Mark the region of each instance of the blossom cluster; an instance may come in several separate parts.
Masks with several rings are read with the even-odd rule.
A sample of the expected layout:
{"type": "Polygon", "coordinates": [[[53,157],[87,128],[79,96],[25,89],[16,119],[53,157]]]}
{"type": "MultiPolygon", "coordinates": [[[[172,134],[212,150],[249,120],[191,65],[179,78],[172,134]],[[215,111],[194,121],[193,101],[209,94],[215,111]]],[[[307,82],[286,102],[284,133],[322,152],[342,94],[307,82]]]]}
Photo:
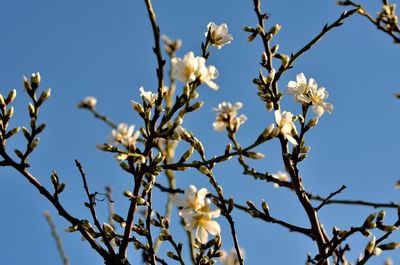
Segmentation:
{"type": "Polygon", "coordinates": [[[206,58],[197,56],[195,57],[193,52],[188,52],[183,58],[175,57],[171,60],[173,66],[175,70],[175,75],[178,80],[185,83],[189,83],[193,82],[197,79],[202,83],[206,83],[211,89],[217,90],[219,87],[213,80],[217,78],[219,74],[215,66],[209,65],[211,66],[206,66],[206,58]]]}
{"type": "Polygon", "coordinates": [[[304,105],[310,104],[312,107],[312,109],[316,114],[319,117],[323,115],[326,110],[330,113],[333,111],[333,105],[325,102],[329,95],[325,88],[323,87],[318,88],[317,82],[312,78],[309,79],[308,84],[304,73],[301,73],[296,76],[296,81],[291,81],[287,84],[288,89],[287,93],[293,95],[296,101],[304,105]]]}
{"type": "Polygon", "coordinates": [[[241,109],[243,105],[241,102],[236,102],[233,106],[230,102],[226,102],[224,101],[218,105],[218,108],[213,108],[214,111],[217,112],[216,120],[213,124],[213,126],[216,131],[222,131],[226,129],[227,129],[232,132],[236,132],[239,129],[240,125],[244,123],[247,119],[248,118],[244,115],[237,116],[237,110],[241,109]]]}
{"type": "Polygon", "coordinates": [[[213,210],[212,211],[210,207],[211,201],[205,197],[208,193],[207,189],[203,188],[199,190],[193,185],[189,185],[185,191],[184,196],[185,197],[177,196],[174,197],[174,202],[176,206],[180,208],[179,214],[183,219],[185,223],[185,229],[189,231],[196,229],[195,236],[198,241],[203,244],[208,243],[208,234],[215,235],[219,235],[221,230],[220,226],[218,222],[211,220],[220,216],[220,209],[213,210]]]}

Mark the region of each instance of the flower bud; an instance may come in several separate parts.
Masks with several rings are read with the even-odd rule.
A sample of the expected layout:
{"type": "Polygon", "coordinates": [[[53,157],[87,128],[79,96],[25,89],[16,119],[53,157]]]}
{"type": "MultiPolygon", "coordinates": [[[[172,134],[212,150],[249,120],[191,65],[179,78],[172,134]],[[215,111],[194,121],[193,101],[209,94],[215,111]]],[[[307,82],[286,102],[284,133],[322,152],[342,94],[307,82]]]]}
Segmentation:
{"type": "Polygon", "coordinates": [[[270,33],[273,35],[275,35],[281,30],[282,26],[278,24],[274,25],[270,30],[270,33]]]}
{"type": "Polygon", "coordinates": [[[262,200],[262,205],[263,211],[267,214],[269,214],[269,207],[266,201],[262,200]]]}
{"type": "Polygon", "coordinates": [[[137,112],[139,113],[137,114],[142,114],[144,113],[144,109],[142,105],[140,103],[133,101],[131,101],[133,109],[137,112]]]}
{"type": "Polygon", "coordinates": [[[6,104],[10,104],[16,97],[17,93],[15,89],[14,89],[10,91],[8,95],[6,100],[6,104]]]}
{"type": "Polygon", "coordinates": [[[289,64],[290,60],[289,56],[285,55],[286,54],[281,54],[282,67],[286,68],[289,64]]]}
{"type": "Polygon", "coordinates": [[[30,83],[26,77],[24,76],[23,75],[23,80],[24,86],[27,92],[33,91],[32,90],[32,88],[30,83]]]}
{"type": "Polygon", "coordinates": [[[365,249],[365,253],[368,255],[370,255],[375,247],[376,242],[376,238],[377,237],[373,236],[366,246],[365,249]]]}
{"type": "Polygon", "coordinates": [[[31,77],[31,85],[33,89],[35,89],[39,87],[41,81],[41,77],[39,72],[35,73],[33,73],[31,77]]]}

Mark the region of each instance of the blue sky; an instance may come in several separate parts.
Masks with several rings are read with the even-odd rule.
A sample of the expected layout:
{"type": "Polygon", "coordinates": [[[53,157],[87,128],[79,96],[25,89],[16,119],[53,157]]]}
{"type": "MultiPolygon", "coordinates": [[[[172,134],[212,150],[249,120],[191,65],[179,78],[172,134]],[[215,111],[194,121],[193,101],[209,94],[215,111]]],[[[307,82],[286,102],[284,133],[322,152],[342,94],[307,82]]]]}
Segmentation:
{"type": "MultiPolygon", "coordinates": [[[[22,76],[41,71],[43,88],[52,87],[52,97],[40,112],[41,120],[49,126],[41,137],[41,144],[31,158],[32,172],[46,185],[50,186],[49,175],[55,169],[67,186],[61,200],[69,211],[80,218],[89,218],[83,203],[85,199],[80,179],[73,160],[78,158],[86,169],[92,190],[102,191],[105,185],[113,184],[117,212],[123,215],[127,206],[121,191],[132,189],[132,179],[121,171],[112,157],[95,149],[95,145],[106,141],[111,129],[87,113],[76,108],[77,103],[86,96],[93,95],[98,99],[98,110],[112,118],[116,123],[123,122],[142,126],[138,117],[131,109],[130,100],[139,100],[139,86],[155,92],[157,83],[155,73],[156,61],[152,52],[153,38],[144,2],[119,0],[54,1],[2,0],[0,4],[0,93],[4,94],[16,87],[18,94],[15,104],[14,126],[28,125],[27,98],[23,91],[22,76]]],[[[393,189],[393,184],[399,179],[398,156],[398,141],[400,101],[395,99],[392,94],[400,90],[398,67],[400,56],[399,46],[394,45],[389,37],[378,31],[365,18],[354,16],[346,21],[345,25],[331,32],[309,52],[297,61],[294,68],[286,73],[280,84],[281,89],[300,72],[317,80],[318,84],[327,88],[330,94],[328,101],[334,104],[334,113],[323,116],[318,125],[305,139],[312,148],[310,155],[299,167],[308,192],[326,195],[344,185],[348,187],[338,198],[370,200],[380,202],[398,201],[399,191],[393,189]]],[[[244,105],[242,111],[249,119],[241,128],[237,138],[244,146],[251,143],[265,126],[273,122],[273,115],[265,111],[256,94],[257,90],[250,81],[258,75],[262,47],[259,39],[251,43],[246,43],[247,35],[242,30],[242,26],[255,26],[257,21],[253,11],[252,1],[176,1],[170,0],[153,2],[162,34],[183,40],[180,57],[190,51],[200,54],[200,47],[208,22],[227,23],[234,38],[233,42],[220,50],[213,49],[209,62],[218,68],[221,76],[216,80],[221,89],[215,92],[205,86],[199,87],[200,99],[205,101],[202,110],[187,118],[182,125],[194,132],[206,147],[208,158],[222,153],[228,141],[226,134],[213,131],[212,123],[216,115],[210,110],[224,100],[232,102],[241,101],[244,105]]],[[[3,206],[1,223],[3,239],[0,244],[3,263],[8,264],[61,264],[42,212],[48,208],[54,216],[72,264],[100,264],[101,260],[77,234],[66,234],[61,230],[69,224],[57,216],[49,203],[20,176],[10,169],[0,168],[0,196],[3,206]]],[[[291,233],[278,226],[261,222],[239,212],[234,212],[237,222],[239,240],[246,252],[247,264],[304,264],[307,252],[315,253],[314,244],[302,235],[291,233]]],[[[324,24],[334,21],[344,9],[335,5],[335,1],[276,1],[263,1],[263,7],[272,16],[268,25],[281,24],[283,28],[273,42],[280,45],[280,51],[287,54],[298,50],[318,33],[324,24]]],[[[216,168],[215,173],[225,192],[241,203],[251,199],[258,205],[262,197],[269,203],[272,215],[296,224],[307,226],[307,220],[294,195],[282,189],[274,189],[271,184],[259,182],[242,175],[236,161],[232,160],[216,168]]],[[[329,232],[333,225],[345,229],[353,225],[361,225],[366,215],[378,210],[346,206],[327,206],[320,211],[320,218],[329,232]]],[[[260,171],[275,172],[283,168],[276,141],[256,149],[266,154],[266,159],[255,164],[260,171]]],[[[178,185],[183,188],[192,183],[199,187],[211,188],[207,180],[194,170],[177,176],[178,185]]],[[[353,262],[368,240],[358,235],[351,242],[354,246],[349,256],[353,262]]],[[[224,248],[229,250],[232,246],[226,221],[220,218],[224,248]]],[[[282,102],[283,108],[296,113],[300,109],[288,95],[282,102]]],[[[370,263],[381,264],[384,257],[400,260],[399,251],[386,253],[370,263]]],[[[364,1],[373,14],[377,12],[380,1],[364,1]]],[[[9,151],[24,145],[21,137],[9,142],[9,151]]],[[[394,220],[396,212],[388,209],[388,220],[394,220]]],[[[181,229],[176,227],[177,237],[186,240],[181,229]]],[[[166,196],[158,194],[158,198],[161,202],[166,196]]],[[[177,210],[172,217],[177,220],[177,210]]],[[[105,203],[98,206],[105,209],[105,203]]]]}

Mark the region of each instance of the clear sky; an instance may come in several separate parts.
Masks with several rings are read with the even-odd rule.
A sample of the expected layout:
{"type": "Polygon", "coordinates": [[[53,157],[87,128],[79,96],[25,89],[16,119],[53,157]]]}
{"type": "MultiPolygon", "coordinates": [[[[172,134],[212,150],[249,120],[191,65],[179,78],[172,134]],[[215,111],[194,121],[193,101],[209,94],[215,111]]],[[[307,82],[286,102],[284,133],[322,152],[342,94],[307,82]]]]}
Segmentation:
{"type": "MultiPolygon", "coordinates": [[[[143,1],[70,0],[66,1],[35,0],[1,0],[0,5],[0,93],[4,94],[16,87],[18,94],[13,126],[29,125],[27,111],[27,96],[23,93],[22,76],[41,71],[43,88],[52,87],[52,97],[40,112],[41,121],[47,123],[48,129],[42,134],[39,149],[31,156],[32,171],[44,184],[50,187],[49,175],[55,169],[67,186],[61,198],[67,209],[79,218],[90,218],[83,204],[85,199],[79,175],[74,165],[74,159],[79,159],[86,169],[92,190],[101,192],[107,183],[113,185],[117,212],[124,216],[127,204],[121,192],[132,189],[132,178],[120,170],[111,155],[97,151],[95,145],[106,141],[111,129],[85,111],[76,109],[77,103],[86,96],[92,95],[98,99],[97,109],[117,123],[122,122],[143,126],[130,105],[131,100],[139,100],[139,86],[156,92],[156,61],[152,51],[153,41],[151,29],[143,1]]],[[[331,32],[309,52],[297,61],[294,68],[286,73],[280,83],[281,89],[300,72],[315,79],[331,93],[328,101],[334,105],[334,113],[323,115],[318,125],[307,137],[307,142],[312,148],[308,158],[299,166],[307,191],[326,196],[344,184],[348,187],[337,198],[369,200],[379,202],[398,202],[399,192],[392,187],[399,178],[399,122],[400,102],[391,94],[400,91],[399,59],[400,49],[385,34],[376,30],[365,18],[354,16],[346,21],[345,25],[331,32]]],[[[256,94],[257,90],[250,80],[258,76],[262,46],[259,39],[251,43],[246,42],[247,34],[241,30],[243,26],[255,26],[257,22],[251,1],[214,0],[192,1],[158,1],[153,2],[162,34],[183,40],[180,57],[190,51],[200,54],[200,47],[208,22],[227,23],[235,41],[220,50],[213,49],[209,62],[218,68],[221,76],[216,80],[221,89],[215,92],[204,85],[199,88],[201,100],[205,101],[203,109],[185,120],[183,126],[194,132],[205,146],[208,158],[223,153],[228,140],[225,134],[213,131],[212,124],[216,114],[210,110],[222,101],[243,102],[242,112],[249,120],[241,127],[238,138],[242,145],[251,144],[263,128],[274,121],[273,114],[265,111],[256,94]]],[[[24,179],[12,170],[0,168],[0,200],[3,206],[0,221],[2,239],[0,243],[1,264],[61,264],[50,232],[42,213],[48,208],[57,222],[67,252],[72,264],[101,264],[101,260],[77,234],[67,234],[62,230],[69,225],[60,218],[48,202],[24,179]]],[[[255,220],[243,213],[234,212],[240,242],[246,253],[247,264],[305,264],[307,251],[315,254],[315,244],[303,236],[289,232],[282,227],[255,220]]],[[[283,28],[273,43],[279,43],[281,52],[289,54],[298,50],[320,32],[324,24],[335,21],[344,8],[335,5],[335,1],[283,0],[263,1],[263,7],[271,16],[268,25],[281,24],[283,28]]],[[[236,201],[243,204],[250,199],[258,205],[263,197],[270,205],[272,215],[298,225],[308,226],[306,216],[293,194],[282,189],[274,189],[270,183],[256,181],[243,174],[233,158],[228,163],[217,166],[215,173],[227,196],[232,195],[236,201]]],[[[319,213],[327,231],[331,231],[333,224],[345,230],[353,225],[361,225],[367,215],[378,210],[368,208],[344,206],[326,206],[319,213]]],[[[256,148],[267,157],[256,164],[259,171],[275,172],[284,168],[275,142],[256,148]]],[[[204,177],[195,171],[189,171],[177,177],[178,186],[183,188],[192,183],[199,187],[212,188],[204,177]]],[[[349,242],[355,245],[348,257],[354,262],[368,240],[360,235],[349,242]]],[[[230,250],[233,246],[226,220],[220,217],[224,249],[230,250]]],[[[300,108],[287,95],[282,102],[284,108],[297,114],[300,108]]],[[[383,257],[375,258],[370,264],[381,264],[385,257],[392,257],[396,264],[400,257],[398,251],[384,253],[383,257]]],[[[377,12],[381,1],[363,1],[373,14],[377,12]]],[[[9,150],[23,146],[22,136],[9,143],[9,150]]],[[[174,231],[182,241],[186,239],[181,229],[177,226],[174,231]]],[[[396,218],[395,210],[388,210],[388,221],[396,218]]],[[[157,201],[165,201],[165,195],[156,194],[157,201]]],[[[106,203],[99,203],[99,207],[105,209],[106,203]]],[[[179,219],[175,209],[173,219],[179,219]]],[[[392,238],[400,241],[399,235],[392,238]]],[[[157,205],[162,212],[162,204],[157,205]]]]}

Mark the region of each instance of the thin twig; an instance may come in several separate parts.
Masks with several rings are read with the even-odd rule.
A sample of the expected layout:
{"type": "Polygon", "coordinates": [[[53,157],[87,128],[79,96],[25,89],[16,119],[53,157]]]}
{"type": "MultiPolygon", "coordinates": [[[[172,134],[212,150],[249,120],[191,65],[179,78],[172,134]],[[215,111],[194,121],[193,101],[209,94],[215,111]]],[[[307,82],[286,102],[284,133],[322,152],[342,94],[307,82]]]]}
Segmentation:
{"type": "Polygon", "coordinates": [[[87,205],[90,210],[93,220],[93,221],[95,225],[99,231],[106,246],[111,255],[115,255],[114,249],[113,248],[110,243],[109,239],[107,238],[106,234],[99,221],[97,217],[97,215],[95,207],[95,198],[94,194],[90,193],[86,178],[86,175],[81,164],[78,160],[75,160],[75,163],[79,171],[82,178],[84,189],[88,198],[89,201],[87,205]]]}
{"type": "Polygon", "coordinates": [[[61,260],[62,258],[63,265],[70,265],[69,259],[68,258],[65,252],[62,242],[61,238],[58,233],[57,230],[56,226],[49,211],[46,211],[43,213],[50,227],[51,231],[51,233],[56,243],[56,246],[59,253],[61,260]]]}
{"type": "Polygon", "coordinates": [[[336,191],[331,193],[327,198],[323,200],[321,204],[317,207],[314,209],[317,211],[319,211],[322,207],[328,203],[331,198],[340,193],[345,189],[346,189],[346,186],[345,185],[341,185],[343,186],[336,191]]]}

